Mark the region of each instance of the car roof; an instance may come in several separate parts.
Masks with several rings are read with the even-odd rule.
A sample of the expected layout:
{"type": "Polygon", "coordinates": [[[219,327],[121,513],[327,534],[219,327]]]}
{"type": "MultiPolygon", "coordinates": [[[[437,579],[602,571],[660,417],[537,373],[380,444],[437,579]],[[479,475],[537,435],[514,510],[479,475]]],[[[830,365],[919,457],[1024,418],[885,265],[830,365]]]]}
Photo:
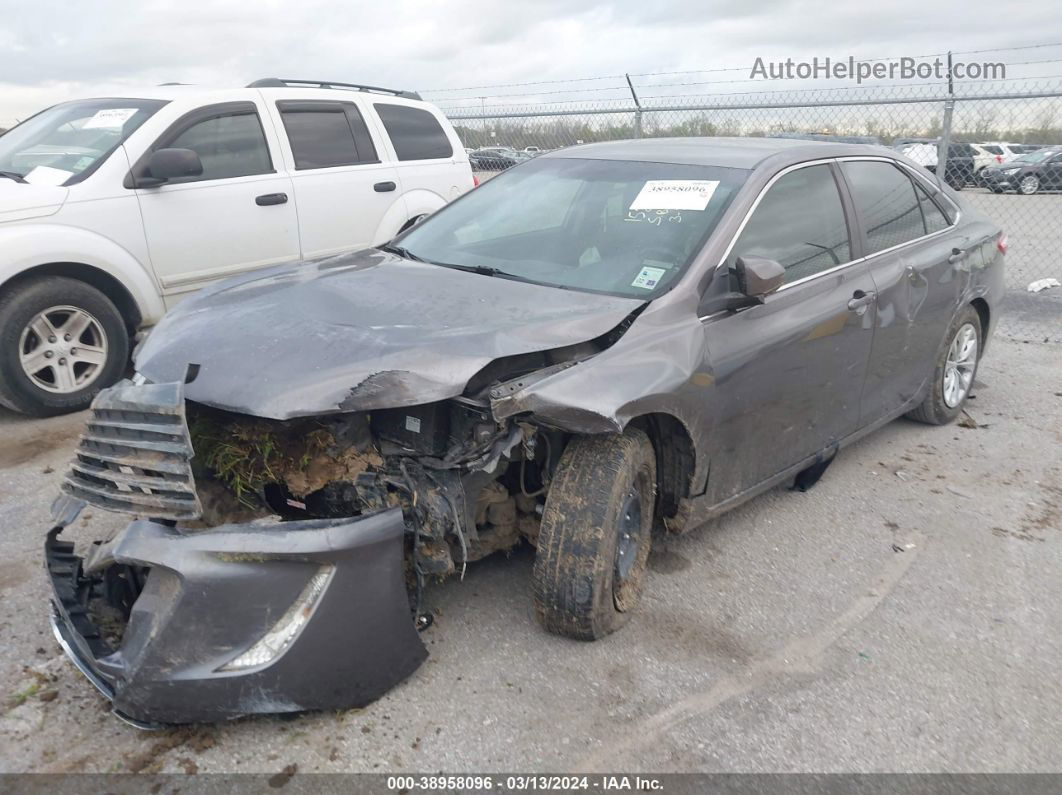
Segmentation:
{"type": "Polygon", "coordinates": [[[795,163],[813,159],[873,154],[893,157],[895,152],[882,146],[782,138],[734,137],[677,137],[624,140],[581,145],[543,154],[540,158],[573,158],[642,161],[726,167],[751,170],[768,159],[795,163]]]}

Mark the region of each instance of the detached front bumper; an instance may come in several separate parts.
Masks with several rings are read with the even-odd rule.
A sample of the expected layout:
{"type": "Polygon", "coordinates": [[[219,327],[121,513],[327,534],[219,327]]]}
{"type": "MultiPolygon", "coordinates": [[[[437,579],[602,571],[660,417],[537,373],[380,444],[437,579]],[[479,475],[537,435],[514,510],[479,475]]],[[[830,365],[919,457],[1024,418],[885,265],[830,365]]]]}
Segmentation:
{"type": "Polygon", "coordinates": [[[50,530],[45,547],[47,569],[53,588],[52,619],[55,635],[76,665],[113,704],[116,715],[138,725],[218,721],[250,714],[350,708],[367,704],[410,675],[428,655],[416,631],[405,586],[403,566],[404,522],[399,508],[350,519],[221,526],[207,531],[184,532],[159,521],[136,520],[110,542],[97,546],[83,559],[73,555],[73,545],[60,539],[64,522],[50,530]],[[115,628],[99,617],[101,604],[111,616],[128,614],[117,642],[115,628]]]}

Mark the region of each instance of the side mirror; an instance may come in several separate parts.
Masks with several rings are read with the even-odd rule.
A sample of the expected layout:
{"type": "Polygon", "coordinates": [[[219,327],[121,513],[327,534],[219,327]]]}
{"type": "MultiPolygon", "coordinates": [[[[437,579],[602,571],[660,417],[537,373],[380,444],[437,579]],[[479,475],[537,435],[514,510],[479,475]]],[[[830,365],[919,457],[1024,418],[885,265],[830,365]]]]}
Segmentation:
{"type": "Polygon", "coordinates": [[[203,165],[197,153],[191,149],[174,148],[158,149],[151,154],[146,165],[146,173],[138,181],[138,187],[149,187],[163,184],[169,180],[202,175],[203,171],[203,165]]]}
{"type": "Polygon", "coordinates": [[[736,258],[734,269],[730,270],[731,290],[724,292],[711,289],[704,295],[698,308],[698,314],[702,317],[724,311],[734,311],[757,305],[762,304],[765,296],[775,291],[783,284],[786,270],[776,261],[760,257],[747,255],[736,258]],[[732,288],[736,282],[736,291],[732,288]]]}
{"type": "Polygon", "coordinates": [[[738,290],[745,296],[760,299],[777,290],[783,284],[785,276],[785,268],[776,261],[761,257],[747,255],[736,258],[734,271],[737,281],[738,290]]]}

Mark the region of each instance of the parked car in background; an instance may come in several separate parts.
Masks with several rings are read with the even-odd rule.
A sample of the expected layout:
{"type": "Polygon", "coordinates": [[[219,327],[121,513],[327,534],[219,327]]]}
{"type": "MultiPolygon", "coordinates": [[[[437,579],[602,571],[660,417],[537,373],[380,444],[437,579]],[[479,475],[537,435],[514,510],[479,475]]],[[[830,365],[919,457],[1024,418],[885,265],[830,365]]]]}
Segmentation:
{"type": "Polygon", "coordinates": [[[1024,152],[1021,144],[1006,142],[987,142],[978,145],[984,150],[995,157],[996,161],[995,165],[1000,165],[1009,162],[1024,152]]]}
{"type": "MultiPolygon", "coordinates": [[[[967,143],[952,143],[949,147],[949,152],[944,177],[945,182],[955,190],[960,190],[966,185],[974,182],[975,176],[974,149],[967,143]]],[[[933,173],[937,172],[939,143],[935,141],[896,143],[892,147],[933,173]]]]}
{"type": "Polygon", "coordinates": [[[154,323],[184,296],[221,278],[299,258],[320,257],[384,242],[474,186],[468,160],[449,121],[432,105],[408,92],[348,84],[266,79],[238,89],[210,90],[185,86],[158,87],[124,96],[66,102],[43,111],[0,138],[0,404],[22,412],[45,415],[85,408],[100,389],[116,381],[126,369],[131,337],[154,323]]]}
{"type": "Polygon", "coordinates": [[[506,147],[488,147],[477,150],[469,155],[469,161],[473,170],[493,170],[497,171],[504,170],[532,158],[527,152],[520,152],[514,149],[506,147]]]}
{"type": "MultiPolygon", "coordinates": [[[[54,510],[46,545],[54,627],[66,650],[127,719],[152,723],[216,721],[247,714],[363,706],[409,675],[425,660],[423,588],[490,554],[527,542],[536,548],[529,590],[535,617],[549,632],[589,642],[620,629],[639,608],[655,527],[681,534],[782,482],[809,489],[841,449],[903,414],[936,426],[955,421],[970,393],[1003,296],[1005,240],[998,225],[908,161],[880,147],[749,138],[669,138],[600,143],[543,155],[487,182],[380,247],[238,277],[201,292],[169,314],[136,353],[137,376],[100,394],[54,510]],[[83,567],[64,530],[84,507],[139,517],[101,546],[88,545],[80,522],[75,536],[92,557],[83,567]],[[193,533],[173,524],[201,520],[193,533]]],[[[669,614],[660,590],[648,621],[669,614]]],[[[679,599],[671,615],[680,619],[690,607],[679,599]]]]}
{"type": "Polygon", "coordinates": [[[1030,195],[1045,191],[1062,189],[1062,146],[1045,148],[1021,155],[1001,166],[987,169],[981,174],[985,186],[995,193],[1001,193],[1012,190],[1025,195],[1030,195]]]}

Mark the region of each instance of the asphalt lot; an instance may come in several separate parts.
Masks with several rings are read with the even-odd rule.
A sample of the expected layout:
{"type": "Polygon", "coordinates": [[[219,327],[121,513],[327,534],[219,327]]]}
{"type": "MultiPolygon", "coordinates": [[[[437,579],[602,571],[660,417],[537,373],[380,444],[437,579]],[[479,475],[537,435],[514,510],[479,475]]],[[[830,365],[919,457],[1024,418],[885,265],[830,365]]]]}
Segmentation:
{"type": "MultiPolygon", "coordinates": [[[[47,627],[46,586],[39,558],[51,501],[84,419],[83,415],[36,421],[0,412],[0,649],[0,771],[277,772],[293,764],[300,771],[1062,771],[1062,506],[1062,346],[1042,341],[1060,333],[1050,303],[1028,314],[1028,334],[998,336],[989,346],[968,411],[979,427],[932,428],[901,419],[843,452],[818,485],[805,495],[778,489],[679,539],[656,539],[645,603],[625,630],[589,645],[546,635],[531,618],[529,584],[532,553],[526,549],[470,567],[464,583],[452,581],[429,592],[437,623],[424,634],[432,656],[411,679],[365,710],[305,715],[289,721],[269,717],[160,733],[142,733],[111,718],[105,703],[62,656],[47,627]]],[[[68,533],[83,543],[118,530],[126,520],[90,509],[68,533]]],[[[1008,226],[1014,251],[1031,241],[1008,226]]],[[[1025,203],[1029,197],[985,197],[1025,203]]]]}

